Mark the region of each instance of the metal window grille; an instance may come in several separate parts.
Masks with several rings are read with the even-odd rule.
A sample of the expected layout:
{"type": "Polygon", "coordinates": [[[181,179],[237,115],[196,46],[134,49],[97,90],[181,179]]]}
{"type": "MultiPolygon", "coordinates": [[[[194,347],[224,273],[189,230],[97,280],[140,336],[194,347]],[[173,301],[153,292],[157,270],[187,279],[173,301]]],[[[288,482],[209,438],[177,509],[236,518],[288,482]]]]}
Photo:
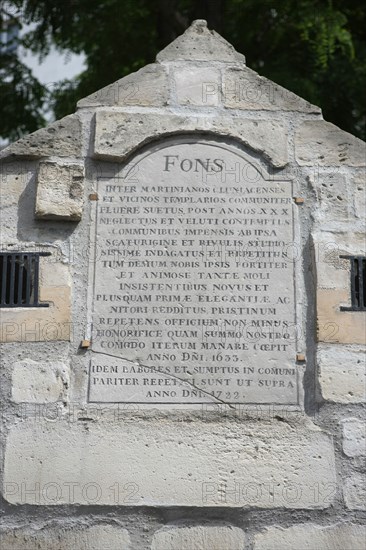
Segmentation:
{"type": "Polygon", "coordinates": [[[36,253],[24,252],[0,252],[0,307],[4,308],[35,307],[49,307],[49,304],[45,302],[39,302],[39,261],[41,256],[49,256],[51,253],[43,252],[36,253]]]}
{"type": "Polygon", "coordinates": [[[351,307],[345,307],[341,306],[341,311],[366,311],[366,257],[360,256],[341,256],[341,258],[350,260],[351,274],[351,307]]]}

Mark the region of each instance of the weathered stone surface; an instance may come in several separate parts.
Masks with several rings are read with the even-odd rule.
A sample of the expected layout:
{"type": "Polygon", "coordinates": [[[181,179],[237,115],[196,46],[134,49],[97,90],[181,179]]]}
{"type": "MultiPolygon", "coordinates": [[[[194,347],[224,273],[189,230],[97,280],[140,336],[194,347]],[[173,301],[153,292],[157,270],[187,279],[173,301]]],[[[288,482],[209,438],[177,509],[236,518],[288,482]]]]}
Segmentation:
{"type": "MultiPolygon", "coordinates": [[[[312,234],[313,247],[316,269],[316,284],[319,289],[340,289],[346,291],[345,299],[346,303],[341,305],[346,305],[350,298],[350,261],[340,256],[358,255],[362,255],[366,254],[364,233],[357,231],[339,232],[317,231],[312,234]]],[[[344,313],[341,314],[342,321],[339,328],[342,330],[342,324],[347,322],[344,313]]],[[[339,298],[336,302],[332,302],[332,306],[339,307],[340,303],[339,298]]]]}
{"type": "Polygon", "coordinates": [[[72,500],[75,504],[146,506],[256,507],[265,508],[326,508],[332,503],[336,482],[333,445],[330,438],[310,424],[266,421],[219,425],[200,421],[185,423],[167,419],[142,421],[111,424],[107,422],[72,424],[72,430],[67,422],[29,422],[15,425],[11,428],[6,445],[3,495],[10,503],[49,504],[70,504],[70,483],[74,482],[72,500]],[[314,498],[314,484],[328,489],[314,498]]]}
{"type": "Polygon", "coordinates": [[[321,211],[325,218],[341,220],[344,220],[348,218],[351,212],[351,203],[347,188],[346,177],[341,174],[334,173],[334,174],[319,176],[319,188],[318,186],[321,204],[321,211]]]}
{"type": "Polygon", "coordinates": [[[339,344],[364,340],[365,314],[340,311],[340,305],[350,305],[350,266],[339,254],[364,254],[364,216],[363,143],[320,119],[320,110],[245,68],[242,56],[199,21],[185,35],[158,56],[158,62],[80,101],[79,112],[9,147],[4,153],[1,232],[5,250],[55,249],[60,256],[40,259],[40,298],[51,303],[49,308],[0,308],[2,337],[6,344],[1,393],[4,400],[3,494],[8,502],[4,548],[50,550],[113,550],[128,547],[128,535],[117,526],[129,524],[135,548],[177,548],[253,548],[254,535],[257,549],[364,550],[365,532],[358,526],[335,521],[361,522],[363,501],[360,427],[348,417],[360,417],[361,402],[365,401],[365,358],[360,345],[339,344]],[[70,220],[68,175],[54,179],[57,194],[48,173],[39,184],[38,214],[54,217],[56,224],[34,219],[37,167],[40,162],[80,165],[84,154],[96,157],[87,160],[88,214],[79,225],[58,222],[60,214],[70,220]],[[251,177],[238,171],[207,175],[226,158],[206,153],[202,141],[214,142],[213,149],[239,150],[251,177]],[[176,148],[185,140],[184,154],[159,172],[150,156],[160,147],[169,150],[166,135],[176,148]],[[310,403],[316,401],[312,386],[332,405],[324,407],[315,427],[302,409],[303,379],[310,403]],[[315,288],[318,292],[319,339],[330,343],[319,347],[319,385],[312,378],[315,288]],[[307,242],[313,227],[329,230],[319,242],[326,250],[315,271],[307,242]],[[232,319],[246,329],[253,319],[251,343],[236,347],[243,333],[227,328],[232,319]],[[271,306],[272,311],[234,309],[234,302],[257,302],[271,306]],[[143,156],[147,164],[128,182],[122,172],[143,156]],[[181,389],[190,385],[184,404],[166,390],[172,380],[181,389]],[[296,260],[287,271],[287,245],[295,245],[296,260]],[[219,330],[205,330],[211,323],[194,326],[194,322],[215,321],[219,330]],[[296,139],[299,165],[294,158],[294,125],[298,124],[296,139]],[[300,382],[283,390],[285,376],[300,382]],[[299,328],[297,343],[286,327],[299,328]],[[251,275],[270,279],[265,288],[251,275]],[[92,388],[93,365],[101,369],[95,371],[97,391],[92,388]],[[134,352],[141,343],[153,353],[134,352]],[[193,401],[201,390],[206,401],[193,401]],[[309,339],[301,329],[306,319],[309,339]],[[82,154],[78,116],[82,123],[82,154]],[[290,342],[276,347],[285,335],[290,342]],[[213,309],[221,299],[222,311],[213,309]]]}
{"type": "Polygon", "coordinates": [[[151,106],[162,106],[167,104],[169,96],[169,89],[167,75],[163,66],[156,64],[151,64],[144,67],[138,71],[127,76],[80,100],[77,104],[78,108],[82,108],[104,106],[123,106],[128,105],[151,106]]]}
{"type": "Polygon", "coordinates": [[[151,550],[244,550],[246,539],[244,532],[239,528],[231,526],[205,526],[200,526],[182,527],[174,526],[170,526],[155,533],[152,541],[151,550]]]}
{"type": "Polygon", "coordinates": [[[295,137],[295,151],[298,164],[308,166],[366,166],[366,146],[365,142],[342,130],[336,126],[328,122],[321,120],[304,121],[298,128],[295,137]]]}
{"type": "Polygon", "coordinates": [[[359,176],[355,178],[353,182],[354,188],[354,198],[355,210],[356,216],[362,220],[366,223],[365,215],[366,209],[366,177],[364,174],[362,178],[359,176]]]}
{"type": "Polygon", "coordinates": [[[221,79],[220,72],[216,69],[208,67],[183,67],[176,70],[174,74],[175,85],[177,100],[181,105],[206,106],[216,106],[220,103],[221,85],[221,79]]]}
{"type": "Polygon", "coordinates": [[[191,132],[195,133],[199,132],[234,138],[256,151],[261,152],[266,160],[276,167],[283,167],[288,163],[287,140],[287,129],[282,123],[275,121],[268,121],[242,120],[230,117],[199,117],[195,118],[170,115],[127,113],[112,111],[97,111],[96,116],[96,121],[94,153],[97,158],[120,161],[139,147],[155,139],[160,136],[191,132]]]}
{"type": "Polygon", "coordinates": [[[67,286],[71,285],[70,269],[68,264],[62,262],[54,255],[53,257],[52,255],[48,258],[43,258],[41,261],[41,266],[39,278],[40,284],[40,288],[45,287],[50,288],[54,287],[67,286]]]}
{"type": "Polygon", "coordinates": [[[215,61],[239,64],[245,63],[245,57],[234,49],[233,46],[214,31],[210,31],[207,27],[207,22],[204,20],[195,20],[192,24],[185,32],[170,44],[157,55],[156,60],[161,63],[175,61],[215,61]]]}
{"type": "Polygon", "coordinates": [[[24,161],[20,162],[16,160],[12,162],[4,162],[0,164],[1,203],[2,215],[2,227],[7,211],[7,209],[12,206],[18,206],[19,198],[29,184],[32,179],[36,161],[24,161]]]}
{"type": "MultiPolygon", "coordinates": [[[[1,187],[0,194],[0,201],[1,211],[0,215],[1,223],[1,249],[4,250],[6,244],[17,242],[19,219],[20,217],[24,223],[24,216],[22,211],[20,211],[19,204],[21,197],[27,196],[27,190],[33,186],[36,161],[20,161],[14,158],[12,162],[1,162],[0,167],[0,183],[1,187]]],[[[31,210],[29,205],[27,209],[31,210]]]]}
{"type": "Polygon", "coordinates": [[[102,525],[102,524],[84,528],[79,528],[74,526],[66,527],[56,527],[37,530],[24,529],[20,529],[4,531],[0,533],[1,548],[3,550],[108,550],[128,550],[130,547],[130,539],[127,530],[109,525],[102,525]]]}
{"type": "Polygon", "coordinates": [[[343,431],[343,451],[347,456],[352,457],[365,456],[366,452],[366,430],[365,423],[360,420],[356,418],[350,418],[342,421],[343,431]]]}
{"type": "Polygon", "coordinates": [[[84,190],[84,169],[82,166],[73,164],[63,164],[51,162],[41,162],[39,166],[37,181],[37,187],[36,208],[35,213],[37,218],[77,221],[81,219],[84,200],[83,198],[84,190]]]}
{"type": "Polygon", "coordinates": [[[347,508],[353,510],[366,510],[366,479],[364,474],[358,473],[348,478],[344,481],[343,490],[344,497],[345,503],[347,508]]]}
{"type": "Polygon", "coordinates": [[[286,529],[277,526],[268,528],[262,532],[255,535],[254,544],[254,550],[313,550],[317,549],[326,550],[364,550],[365,546],[366,526],[351,524],[338,524],[327,527],[324,527],[313,524],[304,524],[296,525],[286,529]]]}
{"type": "Polygon", "coordinates": [[[131,204],[153,204],[152,208],[144,208],[144,234],[140,239],[141,219],[134,209],[124,209],[123,223],[129,228],[131,239],[118,241],[120,257],[129,258],[129,275],[121,274],[121,263],[97,262],[95,266],[93,301],[92,355],[88,399],[92,402],[148,403],[152,408],[157,403],[187,404],[218,403],[237,405],[245,403],[270,403],[299,405],[300,372],[296,362],[296,344],[289,340],[288,327],[296,324],[293,262],[285,260],[284,243],[293,243],[293,204],[292,181],[277,181],[273,175],[261,174],[261,167],[238,147],[205,139],[192,139],[181,137],[163,140],[136,156],[111,178],[104,177],[98,181],[98,196],[103,197],[97,206],[95,253],[110,248],[112,226],[121,207],[122,191],[131,204]],[[212,271],[217,265],[213,260],[217,258],[216,241],[203,238],[201,231],[192,231],[192,227],[199,219],[207,234],[226,235],[226,239],[217,242],[224,252],[225,282],[220,282],[212,271]],[[258,262],[258,243],[252,236],[262,234],[264,224],[276,224],[276,241],[262,243],[258,262]],[[106,318],[110,326],[120,326],[122,310],[126,319],[136,318],[136,331],[121,325],[117,339],[115,331],[106,331],[106,318]],[[277,326],[276,335],[261,333],[261,340],[252,337],[253,327],[277,326]],[[236,209],[234,217],[232,207],[244,193],[252,208],[236,209]],[[123,297],[123,309],[115,308],[115,297],[122,292],[131,294],[123,297]],[[217,365],[223,357],[215,352],[221,346],[230,370],[217,365]],[[157,338],[162,350],[174,349],[174,353],[156,357],[157,338]],[[135,298],[144,304],[144,312],[137,320],[135,298]],[[159,271],[148,265],[153,256],[162,261],[159,271]],[[253,205],[272,202],[275,213],[253,205]],[[265,274],[259,274],[264,256],[268,261],[265,274]],[[273,364],[282,364],[274,382],[273,364]],[[200,208],[203,189],[208,207],[200,208]],[[245,363],[246,370],[238,368],[239,355],[245,363]],[[167,232],[167,217],[169,222],[175,230],[167,232]],[[137,362],[145,368],[136,374],[137,362]],[[219,387],[225,373],[225,390],[219,387]],[[116,181],[124,181],[124,187],[114,185],[116,181]],[[146,318],[153,324],[146,330],[146,318]],[[212,362],[216,372],[207,368],[212,362]],[[281,210],[281,224],[278,219],[279,206],[281,210]],[[248,256],[252,260],[249,266],[245,261],[248,256]],[[153,238],[161,233],[165,239],[153,238]],[[139,289],[138,296],[129,291],[139,289]],[[242,227],[251,227],[245,233],[242,227]]]}
{"type": "Polygon", "coordinates": [[[322,395],[325,400],[340,403],[361,403],[366,401],[366,355],[364,351],[359,349],[356,352],[349,348],[342,346],[331,345],[326,347],[322,346],[318,351],[318,358],[319,380],[322,395]]]}
{"type": "Polygon", "coordinates": [[[15,402],[46,403],[54,402],[61,399],[65,399],[69,385],[69,369],[64,363],[58,362],[51,363],[43,362],[36,362],[32,360],[25,360],[20,362],[15,363],[12,374],[12,400],[15,402]]]}
{"type": "Polygon", "coordinates": [[[15,142],[0,152],[0,159],[15,157],[26,157],[24,158],[53,156],[64,157],[79,157],[81,154],[81,127],[79,119],[76,114],[72,114],[61,119],[44,128],[41,129],[15,142]]]}
{"type": "Polygon", "coordinates": [[[305,100],[286,89],[259,75],[254,71],[246,67],[240,68],[229,68],[225,70],[223,77],[222,100],[225,107],[233,109],[258,110],[275,111],[296,111],[300,112],[320,114],[322,109],[311,104],[305,100]]]}

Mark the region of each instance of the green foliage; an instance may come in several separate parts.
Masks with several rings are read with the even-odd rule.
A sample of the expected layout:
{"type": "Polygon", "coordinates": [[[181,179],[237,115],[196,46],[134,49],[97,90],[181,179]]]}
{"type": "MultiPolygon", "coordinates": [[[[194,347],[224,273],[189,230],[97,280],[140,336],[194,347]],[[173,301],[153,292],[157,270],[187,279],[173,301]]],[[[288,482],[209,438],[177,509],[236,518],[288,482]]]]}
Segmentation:
{"type": "MultiPolygon", "coordinates": [[[[47,91],[33,76],[31,72],[25,65],[21,63],[16,54],[16,35],[11,41],[9,36],[5,41],[3,31],[0,36],[0,137],[5,137],[14,140],[18,138],[24,133],[36,130],[46,123],[42,114],[42,109],[46,99],[47,91]]],[[[13,19],[11,10],[8,11],[0,4],[0,30],[4,31],[12,27],[11,23],[13,19]]]]}
{"type": "Polygon", "coordinates": [[[4,84],[0,84],[0,93],[5,93],[10,102],[4,110],[0,130],[1,136],[14,138],[43,124],[42,110],[46,101],[52,106],[56,119],[74,111],[77,100],[154,60],[156,53],[185,30],[193,18],[203,18],[246,56],[248,66],[317,105],[321,106],[326,119],[357,136],[365,138],[366,110],[364,96],[366,77],[366,42],[364,32],[366,25],[366,8],[356,0],[282,0],[278,2],[267,0],[122,0],[71,0],[66,4],[52,0],[12,0],[7,3],[20,9],[24,22],[35,24],[35,28],[24,37],[23,45],[39,55],[45,56],[53,44],[59,49],[85,54],[87,69],[74,80],[63,81],[49,94],[38,84],[27,69],[14,59],[11,64],[0,56],[4,84]],[[10,86],[15,86],[17,92],[10,98],[9,93],[10,86]]]}

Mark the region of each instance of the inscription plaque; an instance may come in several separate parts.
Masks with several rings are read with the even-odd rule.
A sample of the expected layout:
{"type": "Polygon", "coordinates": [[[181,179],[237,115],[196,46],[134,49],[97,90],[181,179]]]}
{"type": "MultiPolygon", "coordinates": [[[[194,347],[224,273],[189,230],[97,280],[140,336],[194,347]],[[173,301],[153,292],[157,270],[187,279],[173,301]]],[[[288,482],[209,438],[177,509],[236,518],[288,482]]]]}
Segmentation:
{"type": "Polygon", "coordinates": [[[240,404],[298,404],[298,376],[296,364],[296,333],[293,243],[293,203],[291,183],[271,176],[236,145],[213,140],[181,138],[166,140],[137,155],[116,175],[98,178],[98,200],[95,224],[95,267],[93,293],[93,327],[88,399],[92,402],[164,404],[192,404],[215,403],[240,404]]]}

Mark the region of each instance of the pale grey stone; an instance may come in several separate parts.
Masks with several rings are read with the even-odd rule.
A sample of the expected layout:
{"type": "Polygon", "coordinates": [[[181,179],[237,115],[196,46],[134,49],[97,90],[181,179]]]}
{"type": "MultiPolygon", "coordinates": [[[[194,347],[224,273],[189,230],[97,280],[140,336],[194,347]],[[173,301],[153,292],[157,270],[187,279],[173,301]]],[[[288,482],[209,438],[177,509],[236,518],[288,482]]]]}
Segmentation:
{"type": "Polygon", "coordinates": [[[27,158],[56,156],[61,157],[79,157],[81,154],[81,127],[79,119],[76,113],[65,117],[15,142],[0,152],[0,159],[19,157],[27,158]]]}
{"type": "Polygon", "coordinates": [[[215,61],[230,63],[241,64],[245,63],[245,57],[239,53],[223,38],[217,33],[208,29],[206,20],[195,20],[186,31],[158,54],[156,60],[161,63],[175,61],[215,61]]]}
{"type": "Polygon", "coordinates": [[[366,431],[365,422],[360,421],[356,418],[350,418],[342,421],[343,431],[343,451],[347,456],[352,457],[365,456],[366,452],[366,431]]]}
{"type": "Polygon", "coordinates": [[[318,353],[319,383],[322,395],[325,400],[338,403],[362,403],[366,401],[366,355],[364,350],[353,351],[343,346],[330,345],[319,348],[318,353]]]}
{"type": "Polygon", "coordinates": [[[318,188],[321,204],[321,209],[326,218],[333,220],[335,219],[340,220],[344,220],[348,218],[350,213],[350,205],[351,201],[349,200],[347,184],[345,175],[335,173],[334,174],[324,175],[320,175],[318,188]]]}
{"type": "MultiPolygon", "coordinates": [[[[267,177],[249,155],[245,155],[240,148],[211,140],[196,139],[193,146],[192,140],[181,137],[164,140],[135,157],[111,178],[101,178],[98,182],[99,214],[96,224],[96,255],[106,259],[105,251],[111,246],[111,229],[116,224],[129,230],[134,238],[124,242],[128,267],[121,272],[121,262],[98,261],[95,265],[92,332],[93,350],[89,389],[89,399],[94,402],[172,403],[218,403],[217,398],[228,404],[257,403],[298,404],[299,368],[295,365],[296,345],[293,339],[289,340],[288,327],[296,324],[294,297],[293,262],[286,260],[286,243],[293,243],[293,199],[291,182],[267,177]],[[197,221],[207,229],[211,227],[225,235],[228,226],[237,239],[218,241],[222,254],[218,256],[216,240],[190,232],[197,221]],[[135,295],[144,307],[144,317],[154,321],[154,325],[121,326],[121,313],[131,319],[135,295]],[[263,234],[263,221],[276,228],[274,241],[261,241],[261,256],[257,262],[258,244],[253,236],[263,234]],[[208,365],[222,360],[220,348],[226,361],[237,367],[227,371],[214,364],[218,371],[211,375],[212,385],[208,385],[208,365]],[[148,239],[140,233],[142,219],[147,226],[153,218],[155,235],[167,235],[164,239],[148,239]],[[212,271],[216,270],[218,257],[224,262],[225,280],[220,282],[212,271]],[[181,325],[166,325],[166,316],[179,316],[181,325]],[[251,206],[240,207],[238,197],[245,194],[251,206]],[[262,320],[277,330],[258,331],[262,320]],[[245,357],[246,371],[239,368],[239,356],[245,357]],[[118,294],[122,294],[121,308],[115,308],[118,294]],[[117,213],[123,213],[123,224],[118,224],[117,213]],[[106,330],[106,320],[118,330],[106,330]],[[157,337],[163,345],[157,357],[157,337]],[[122,191],[130,202],[121,204],[122,191]],[[156,260],[163,262],[157,275],[156,260]],[[263,271],[261,258],[269,259],[263,271]],[[267,201],[272,201],[272,211],[266,209],[267,201]],[[167,226],[173,231],[173,238],[167,234],[167,226]],[[182,272],[186,277],[183,284],[179,276],[182,272]],[[202,251],[198,255],[192,256],[192,251],[202,251]],[[151,268],[147,262],[156,259],[151,268]],[[139,364],[145,368],[136,373],[139,364]],[[115,185],[118,180],[123,186],[115,185]]],[[[121,241],[115,237],[112,244],[117,247],[121,241]]]]}
{"type": "Polygon", "coordinates": [[[70,504],[70,482],[75,482],[72,499],[75,504],[142,506],[175,506],[312,509],[329,507],[334,499],[336,484],[334,451],[331,438],[310,423],[304,424],[300,421],[277,422],[277,419],[220,424],[201,421],[179,422],[167,418],[159,421],[142,420],[131,422],[80,422],[71,424],[60,419],[56,422],[38,421],[15,424],[10,429],[6,444],[3,492],[4,498],[12,504],[55,505],[70,504]],[[327,488],[314,497],[314,486],[327,488]]]}
{"type": "Polygon", "coordinates": [[[114,526],[101,524],[83,528],[72,526],[55,527],[36,530],[26,529],[21,528],[17,529],[0,532],[1,550],[112,550],[130,550],[130,538],[127,530],[114,526]]]}
{"type": "Polygon", "coordinates": [[[361,219],[366,224],[366,215],[365,217],[366,209],[366,175],[364,174],[363,176],[359,176],[355,177],[353,182],[354,190],[354,194],[355,212],[357,217],[361,219]]]}
{"type": "Polygon", "coordinates": [[[295,149],[296,159],[299,165],[306,166],[366,166],[366,143],[332,124],[322,120],[312,120],[303,122],[297,129],[295,139],[295,149]]]}
{"type": "Polygon", "coordinates": [[[220,103],[221,89],[221,76],[219,70],[209,67],[181,67],[175,71],[174,75],[176,94],[178,103],[184,105],[203,106],[216,106],[220,103]]]}
{"type": "Polygon", "coordinates": [[[365,550],[366,527],[362,525],[356,525],[351,523],[339,524],[324,527],[313,523],[295,525],[286,529],[276,526],[267,528],[263,532],[255,534],[254,541],[254,550],[350,550],[365,550]]]}
{"type": "Polygon", "coordinates": [[[366,510],[366,478],[364,474],[359,473],[354,473],[351,477],[344,479],[343,492],[345,503],[347,508],[351,510],[366,510]]]}
{"type": "MultiPolygon", "coordinates": [[[[10,504],[4,523],[9,527],[25,525],[27,515],[32,527],[4,534],[5,549],[109,550],[128,547],[128,534],[113,523],[130,521],[136,547],[146,548],[161,521],[179,517],[179,507],[189,507],[186,518],[196,519],[192,527],[172,525],[156,534],[153,544],[181,545],[183,541],[221,548],[236,538],[248,550],[253,542],[235,527],[208,522],[198,527],[196,520],[206,515],[234,522],[250,509],[255,521],[247,526],[258,548],[349,549],[363,549],[365,532],[355,525],[323,526],[344,512],[337,499],[342,490],[348,511],[347,521],[358,521],[365,497],[359,473],[342,484],[342,473],[336,471],[332,436],[310,422],[302,412],[289,407],[227,407],[225,402],[207,403],[200,409],[171,402],[154,411],[131,400],[126,406],[89,402],[88,369],[102,358],[94,350],[98,342],[89,339],[92,329],[94,263],[104,259],[89,254],[89,235],[98,236],[95,218],[100,207],[108,208],[108,201],[88,202],[88,214],[79,225],[34,222],[36,161],[45,160],[77,164],[81,152],[79,119],[74,114],[10,146],[2,155],[6,160],[14,158],[2,173],[3,193],[2,238],[6,248],[33,250],[46,245],[64,251],[51,268],[41,261],[40,297],[52,303],[51,308],[0,309],[2,320],[18,329],[19,336],[6,335],[1,379],[6,439],[3,494],[10,504]],[[29,340],[44,339],[45,325],[72,326],[71,348],[67,342],[38,342],[29,340]],[[308,525],[282,529],[272,526],[277,517],[282,526],[312,519],[308,525]],[[73,315],[71,319],[69,269],[73,269],[73,315]],[[71,390],[65,391],[69,382],[68,357],[72,358],[71,390]],[[58,376],[55,363],[67,365],[67,369],[58,376]],[[24,407],[20,404],[49,403],[54,406],[24,407]],[[84,523],[114,522],[88,529],[84,523]],[[28,357],[29,371],[17,363],[28,357]],[[153,513],[141,507],[164,507],[153,513]],[[28,167],[17,155],[32,160],[28,167]],[[52,517],[52,529],[43,526],[52,517]],[[268,534],[257,532],[269,525],[268,534]]],[[[94,112],[102,108],[96,117],[95,156],[107,162],[89,161],[88,193],[97,191],[97,177],[107,172],[117,176],[127,157],[147,143],[146,156],[164,136],[191,135],[193,151],[202,135],[227,146],[237,143],[267,179],[266,164],[282,169],[293,156],[292,131],[296,118],[309,119],[298,129],[296,150],[301,166],[290,166],[296,194],[282,192],[285,198],[304,197],[305,205],[295,205],[293,229],[301,238],[306,244],[313,220],[320,232],[334,214],[348,231],[325,236],[338,245],[318,271],[318,285],[334,291],[322,318],[333,328],[354,333],[356,324],[362,328],[363,313],[339,313],[339,304],[349,297],[349,261],[339,262],[338,250],[361,251],[360,227],[364,216],[362,169],[364,144],[326,122],[319,122],[319,110],[244,68],[244,58],[202,22],[196,22],[184,35],[158,56],[160,66],[150,66],[80,101],[84,148],[93,156],[94,112]],[[306,176],[325,173],[315,167],[330,164],[342,176],[322,193],[306,186],[306,176]],[[344,192],[343,175],[351,183],[353,177],[361,177],[339,208],[333,189],[344,192]],[[199,86],[210,78],[212,94],[200,103],[199,86]],[[352,200],[355,192],[355,200],[346,217],[344,203],[352,200]],[[329,309],[340,314],[329,324],[329,309]],[[221,90],[219,71],[226,79],[221,90]],[[166,73],[172,86],[170,98],[166,73]]],[[[343,418],[360,413],[355,405],[364,401],[364,356],[360,348],[335,344],[319,348],[320,386],[324,400],[331,400],[333,420],[343,418]]],[[[315,328],[314,297],[309,283],[307,293],[302,280],[309,267],[306,259],[304,269],[297,260],[294,266],[296,289],[296,320],[308,319],[310,334],[315,328]]],[[[59,200],[48,174],[39,186],[39,202],[45,192],[45,212],[58,217],[70,197],[69,174],[61,180],[59,200]]],[[[147,200],[136,204],[149,212],[149,219],[137,218],[144,238],[157,238],[151,229],[158,216],[147,200]]],[[[348,457],[359,452],[358,427],[346,427],[343,445],[348,457]]],[[[115,225],[109,224],[110,239],[131,239],[136,233],[118,232],[128,218],[123,210],[117,212],[115,225]]],[[[137,321],[150,321],[143,312],[130,319],[116,309],[108,320],[138,326],[137,321]]],[[[135,183],[118,180],[120,207],[135,205],[126,199],[137,197],[126,189],[135,183]]],[[[187,196],[209,208],[213,194],[208,189],[187,196]]],[[[131,370],[145,367],[121,353],[122,359],[110,356],[108,366],[120,361],[131,370]]],[[[103,249],[109,259],[131,250],[118,242],[103,249]]],[[[347,476],[361,461],[343,457],[347,476]]],[[[116,392],[113,383],[102,390],[107,401],[116,392]]],[[[256,357],[242,354],[238,362],[242,368],[256,357]]],[[[272,171],[273,196],[278,192],[277,171],[272,171]]],[[[160,191],[145,194],[144,199],[161,200],[160,191]]],[[[295,301],[289,291],[290,308],[289,319],[295,314],[295,301]]],[[[222,234],[211,233],[215,253],[222,234]]],[[[237,192],[244,210],[247,189],[237,192]]],[[[111,286],[112,273],[102,281],[107,292],[111,286]]],[[[315,350],[310,337],[308,353],[309,364],[315,350]]],[[[337,430],[333,430],[337,450],[342,443],[337,430]]],[[[120,267],[120,283],[131,274],[120,267]]],[[[157,177],[156,186],[175,183],[157,177]]],[[[290,226],[284,236],[276,226],[279,236],[291,240],[290,226]]],[[[303,365],[295,365],[302,382],[303,365]]],[[[199,222],[199,231],[207,230],[206,222],[199,222]]],[[[231,221],[236,214],[233,209],[225,219],[231,221]]],[[[281,357],[275,359],[273,367],[281,366],[281,357]]],[[[174,320],[184,320],[179,310],[174,320]]],[[[260,187],[251,197],[260,198],[260,187]]],[[[157,369],[160,358],[150,363],[157,369]]],[[[187,274],[195,274],[189,265],[187,274]]]]}
{"type": "Polygon", "coordinates": [[[321,114],[321,109],[315,106],[288,90],[261,76],[254,71],[246,67],[240,68],[227,68],[223,74],[222,102],[228,108],[235,109],[254,110],[277,111],[292,111],[308,113],[321,114]]]}
{"type": "Polygon", "coordinates": [[[14,363],[12,375],[12,400],[18,403],[22,402],[37,403],[51,403],[61,399],[65,399],[69,385],[69,369],[64,363],[58,362],[49,363],[44,361],[38,362],[29,359],[14,363]]]}
{"type": "Polygon", "coordinates": [[[104,106],[123,106],[128,105],[151,106],[162,106],[167,104],[169,96],[169,89],[167,75],[163,66],[156,64],[150,64],[136,72],[128,75],[123,78],[80,100],[77,105],[80,108],[104,106]]]}
{"type": "Polygon", "coordinates": [[[247,120],[231,117],[191,117],[187,116],[129,113],[105,110],[96,112],[94,153],[95,157],[110,160],[121,161],[138,148],[160,136],[191,132],[194,136],[198,132],[236,139],[256,151],[261,153],[274,167],[284,167],[288,162],[287,139],[287,126],[277,121],[247,120]]]}
{"type": "Polygon", "coordinates": [[[152,541],[151,550],[244,550],[246,542],[245,533],[239,528],[232,526],[207,526],[201,525],[186,527],[170,526],[155,533],[152,541]]]}
{"type": "Polygon", "coordinates": [[[84,170],[83,166],[72,164],[64,164],[52,162],[40,162],[37,178],[37,185],[36,208],[35,213],[36,217],[46,219],[55,219],[77,221],[81,219],[84,200],[84,170]]]}

